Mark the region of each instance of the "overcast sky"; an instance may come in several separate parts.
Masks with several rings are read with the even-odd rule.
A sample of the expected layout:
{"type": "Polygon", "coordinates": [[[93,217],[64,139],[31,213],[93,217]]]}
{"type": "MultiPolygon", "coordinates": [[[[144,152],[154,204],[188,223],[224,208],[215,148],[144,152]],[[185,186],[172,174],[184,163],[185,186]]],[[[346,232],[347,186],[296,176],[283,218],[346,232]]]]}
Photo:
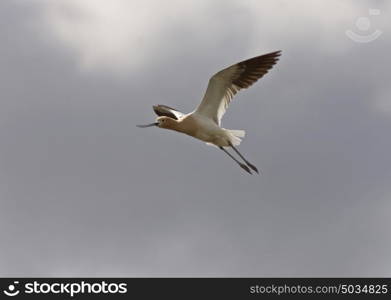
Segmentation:
{"type": "Polygon", "coordinates": [[[391,140],[390,1],[249,1],[211,1],[39,0],[23,1],[1,0],[0,9],[0,276],[391,276],[391,242],[389,230],[391,225],[391,140]],[[237,94],[222,122],[225,128],[246,130],[247,135],[240,147],[243,154],[263,171],[263,176],[250,176],[219,150],[186,136],[156,128],[140,129],[134,125],[154,121],[153,104],[166,104],[184,112],[192,111],[203,96],[210,75],[235,62],[275,50],[282,50],[281,59],[272,71],[250,89],[237,94]],[[370,40],[379,29],[381,35],[369,43],[357,43],[346,35],[348,29],[370,40]],[[368,10],[377,8],[380,15],[368,10]]]}

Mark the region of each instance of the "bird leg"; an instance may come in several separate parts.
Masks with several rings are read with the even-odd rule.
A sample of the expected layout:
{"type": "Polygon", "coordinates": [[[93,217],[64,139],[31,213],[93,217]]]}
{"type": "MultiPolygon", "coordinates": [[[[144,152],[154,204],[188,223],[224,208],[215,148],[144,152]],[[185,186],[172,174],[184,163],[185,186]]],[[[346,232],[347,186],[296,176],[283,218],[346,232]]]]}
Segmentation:
{"type": "Polygon", "coordinates": [[[222,150],[230,157],[242,168],[247,172],[250,174],[252,174],[249,168],[244,164],[240,162],[225,149],[222,147],[218,147],[222,150]]]}
{"type": "Polygon", "coordinates": [[[234,149],[234,150],[243,160],[248,166],[258,174],[259,174],[257,167],[256,167],[246,160],[242,154],[230,143],[230,147],[234,149]]]}

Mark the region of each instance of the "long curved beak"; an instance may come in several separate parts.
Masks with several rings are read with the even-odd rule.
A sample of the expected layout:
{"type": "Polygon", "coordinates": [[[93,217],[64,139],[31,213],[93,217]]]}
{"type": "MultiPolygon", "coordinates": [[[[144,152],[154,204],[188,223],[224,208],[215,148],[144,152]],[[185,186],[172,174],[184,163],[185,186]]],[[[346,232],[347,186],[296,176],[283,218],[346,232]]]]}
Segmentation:
{"type": "Polygon", "coordinates": [[[150,124],[144,125],[135,125],[140,128],[145,128],[149,127],[158,126],[159,123],[157,122],[155,122],[150,124]]]}

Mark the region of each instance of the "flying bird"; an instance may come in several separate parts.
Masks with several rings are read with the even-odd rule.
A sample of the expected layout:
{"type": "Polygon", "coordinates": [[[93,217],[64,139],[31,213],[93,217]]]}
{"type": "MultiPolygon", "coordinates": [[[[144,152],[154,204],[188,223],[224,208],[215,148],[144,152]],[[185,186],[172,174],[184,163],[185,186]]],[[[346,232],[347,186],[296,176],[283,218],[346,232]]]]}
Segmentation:
{"type": "Polygon", "coordinates": [[[211,145],[215,145],[223,151],[248,173],[252,174],[251,170],[259,173],[257,167],[252,164],[239,152],[235,146],[238,146],[245,135],[245,131],[241,130],[234,130],[226,129],[221,127],[221,120],[235,94],[242,89],[248,88],[267,73],[278,61],[281,51],[277,51],[259,56],[237,63],[218,72],[210,78],[206,92],[199,106],[192,112],[188,114],[184,114],[175,109],[165,105],[154,105],[153,108],[158,117],[154,123],[146,125],[137,125],[137,127],[143,128],[155,126],[161,128],[168,129],[183,133],[205,142],[211,145]],[[244,163],[240,161],[227,151],[226,147],[232,148],[244,163]]]}

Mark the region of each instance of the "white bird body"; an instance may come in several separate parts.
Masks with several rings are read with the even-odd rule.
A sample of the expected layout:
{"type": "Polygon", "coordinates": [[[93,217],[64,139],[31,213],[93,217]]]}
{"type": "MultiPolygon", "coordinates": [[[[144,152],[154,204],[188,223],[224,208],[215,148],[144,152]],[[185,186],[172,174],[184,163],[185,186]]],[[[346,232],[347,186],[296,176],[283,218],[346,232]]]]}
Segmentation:
{"type": "Polygon", "coordinates": [[[276,51],[240,62],[222,70],[211,77],[205,94],[199,106],[192,113],[184,114],[170,107],[163,105],[159,105],[153,106],[155,113],[159,116],[154,123],[147,125],[139,125],[139,127],[146,127],[155,126],[180,132],[220,148],[244,169],[251,174],[249,167],[258,173],[257,168],[246,160],[235,147],[240,144],[241,138],[245,136],[245,131],[241,130],[232,130],[221,128],[221,120],[229,104],[236,93],[240,90],[249,87],[268,72],[278,60],[281,51],[276,51]],[[231,147],[243,159],[246,164],[241,163],[228,152],[224,147],[231,147]]]}
{"type": "Polygon", "coordinates": [[[171,129],[180,132],[184,133],[205,142],[209,145],[214,145],[218,147],[228,147],[231,143],[235,146],[240,144],[240,137],[244,137],[245,132],[241,130],[228,130],[223,128],[219,126],[211,119],[201,114],[196,111],[192,112],[192,113],[185,115],[177,121],[177,124],[167,129],[171,129]]]}

